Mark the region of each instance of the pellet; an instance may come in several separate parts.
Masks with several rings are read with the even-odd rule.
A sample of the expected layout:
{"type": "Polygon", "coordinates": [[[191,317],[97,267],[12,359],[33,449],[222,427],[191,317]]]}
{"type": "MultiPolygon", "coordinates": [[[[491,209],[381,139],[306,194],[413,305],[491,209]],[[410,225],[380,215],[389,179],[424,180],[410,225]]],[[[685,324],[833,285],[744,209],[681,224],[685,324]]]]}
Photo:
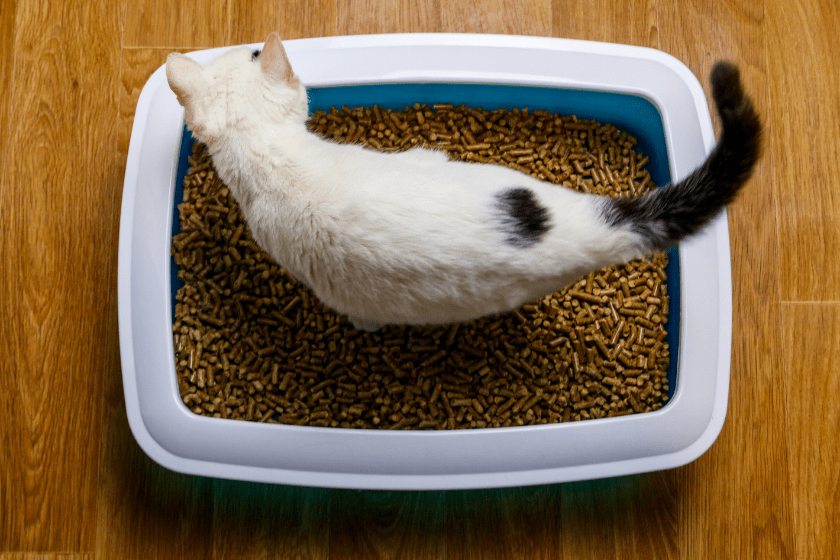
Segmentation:
{"type": "MultiPolygon", "coordinates": [[[[309,290],[291,277],[256,245],[237,205],[216,174],[205,146],[194,144],[180,212],[181,233],[172,239],[172,251],[184,287],[177,293],[173,329],[176,368],[182,401],[196,414],[248,421],[365,429],[473,429],[583,420],[657,410],[667,402],[666,373],[670,358],[665,329],[668,304],[664,254],[595,272],[566,288],[505,315],[443,327],[386,327],[375,333],[358,333],[344,318],[325,308],[309,290]]],[[[338,142],[354,142],[391,152],[419,145],[434,146],[456,160],[490,162],[508,166],[556,184],[609,196],[630,196],[651,188],[646,158],[633,150],[635,140],[607,125],[523,109],[488,111],[441,104],[431,107],[418,104],[401,112],[375,108],[344,108],[313,114],[309,128],[338,142]]]]}

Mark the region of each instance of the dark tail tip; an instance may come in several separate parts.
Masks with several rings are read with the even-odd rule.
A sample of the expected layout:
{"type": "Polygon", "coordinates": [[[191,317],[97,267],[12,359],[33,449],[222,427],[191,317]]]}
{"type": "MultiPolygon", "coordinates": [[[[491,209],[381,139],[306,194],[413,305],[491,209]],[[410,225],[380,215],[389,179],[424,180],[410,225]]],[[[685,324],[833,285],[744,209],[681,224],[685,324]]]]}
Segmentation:
{"type": "Polygon", "coordinates": [[[740,77],[740,72],[737,66],[727,61],[718,61],[713,67],[710,77],[713,98],[723,125],[723,137],[721,141],[747,142],[750,146],[745,146],[757,160],[761,150],[761,139],[762,127],[760,118],[750,98],[743,89],[740,77]]]}
{"type": "Polygon", "coordinates": [[[714,66],[710,75],[712,93],[723,127],[718,146],[709,161],[713,171],[717,172],[721,180],[731,182],[736,188],[733,196],[752,174],[756,164],[762,153],[762,123],[751,99],[742,86],[738,67],[726,61],[719,61],[714,66]]]}
{"type": "Polygon", "coordinates": [[[761,120],[750,98],[743,89],[738,68],[729,62],[718,62],[714,66],[710,76],[713,97],[723,125],[723,130],[717,145],[704,163],[680,182],[636,198],[624,198],[611,200],[604,205],[608,223],[614,225],[629,224],[646,239],[651,248],[663,249],[700,230],[728,204],[732,201],[752,174],[762,151],[762,127],[761,120]]]}
{"type": "Polygon", "coordinates": [[[710,75],[710,79],[713,97],[722,119],[729,120],[728,117],[742,105],[746,97],[746,95],[741,84],[740,76],[740,72],[737,66],[727,61],[718,61],[714,66],[710,75]]]}

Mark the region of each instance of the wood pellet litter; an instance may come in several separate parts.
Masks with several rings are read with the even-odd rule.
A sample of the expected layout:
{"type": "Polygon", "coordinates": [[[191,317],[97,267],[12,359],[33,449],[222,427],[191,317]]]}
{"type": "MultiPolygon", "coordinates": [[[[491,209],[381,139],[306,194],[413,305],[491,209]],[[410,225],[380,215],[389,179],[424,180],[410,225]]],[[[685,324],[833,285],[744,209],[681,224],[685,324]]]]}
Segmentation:
{"type": "MultiPolygon", "coordinates": [[[[453,429],[519,426],[601,418],[657,410],[667,402],[669,350],[664,329],[668,313],[664,253],[626,265],[608,267],[512,313],[445,327],[386,327],[375,333],[357,332],[346,319],[325,308],[307,288],[293,279],[254,243],[235,201],[215,173],[205,146],[195,143],[184,183],[184,202],[178,206],[182,231],[172,239],[172,253],[184,286],[177,292],[173,336],[180,394],[187,408],[200,415],[249,421],[343,428],[414,429],[453,429]]],[[[415,105],[398,112],[371,107],[314,112],[309,128],[335,141],[364,143],[371,149],[395,151],[423,145],[447,151],[452,159],[503,164],[565,187],[611,196],[638,195],[652,187],[646,158],[633,151],[637,140],[609,125],[525,109],[490,111],[462,107],[415,105]]]]}

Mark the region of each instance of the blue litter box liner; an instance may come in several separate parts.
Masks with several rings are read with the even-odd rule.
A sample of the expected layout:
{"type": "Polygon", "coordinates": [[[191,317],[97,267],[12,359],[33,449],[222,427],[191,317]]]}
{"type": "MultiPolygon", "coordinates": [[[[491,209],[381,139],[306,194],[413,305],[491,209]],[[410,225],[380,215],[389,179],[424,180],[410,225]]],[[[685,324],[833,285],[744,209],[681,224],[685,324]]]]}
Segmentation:
{"type": "MultiPolygon", "coordinates": [[[[332,107],[378,106],[385,109],[402,110],[417,103],[432,105],[447,103],[488,110],[519,108],[533,110],[545,110],[560,115],[575,115],[581,119],[591,119],[604,124],[608,122],[638,139],[636,150],[649,157],[647,168],[655,185],[663,186],[671,182],[667,149],[661,116],[654,104],[641,96],[596,91],[542,87],[475,84],[418,83],[363,85],[308,88],[309,111],[328,110],[332,107]]],[[[676,246],[668,250],[669,263],[665,270],[667,277],[667,289],[670,300],[667,328],[667,340],[671,359],[667,374],[670,403],[676,390],[679,355],[680,306],[679,257],[676,246]]],[[[194,139],[185,126],[181,146],[174,195],[172,236],[180,234],[180,221],[177,207],[183,200],[183,183],[189,167],[188,161],[194,139]]],[[[173,322],[176,293],[184,284],[178,278],[178,269],[173,258],[170,262],[173,322]]]]}

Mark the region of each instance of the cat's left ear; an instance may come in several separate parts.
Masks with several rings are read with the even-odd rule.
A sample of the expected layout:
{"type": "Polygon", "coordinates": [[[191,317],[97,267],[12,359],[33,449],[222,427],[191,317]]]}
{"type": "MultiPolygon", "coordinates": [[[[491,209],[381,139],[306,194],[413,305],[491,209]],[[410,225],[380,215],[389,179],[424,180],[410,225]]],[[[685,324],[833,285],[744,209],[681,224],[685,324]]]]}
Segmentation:
{"type": "Polygon", "coordinates": [[[261,69],[265,74],[274,79],[280,81],[289,82],[293,79],[294,74],[279,35],[277,32],[272,32],[266,40],[260,58],[261,69]]]}
{"type": "Polygon", "coordinates": [[[176,95],[180,104],[185,107],[191,96],[207,86],[207,81],[205,77],[202,65],[191,58],[179,53],[170,53],[167,58],[166,65],[166,73],[168,82],[171,88],[176,95]]]}

